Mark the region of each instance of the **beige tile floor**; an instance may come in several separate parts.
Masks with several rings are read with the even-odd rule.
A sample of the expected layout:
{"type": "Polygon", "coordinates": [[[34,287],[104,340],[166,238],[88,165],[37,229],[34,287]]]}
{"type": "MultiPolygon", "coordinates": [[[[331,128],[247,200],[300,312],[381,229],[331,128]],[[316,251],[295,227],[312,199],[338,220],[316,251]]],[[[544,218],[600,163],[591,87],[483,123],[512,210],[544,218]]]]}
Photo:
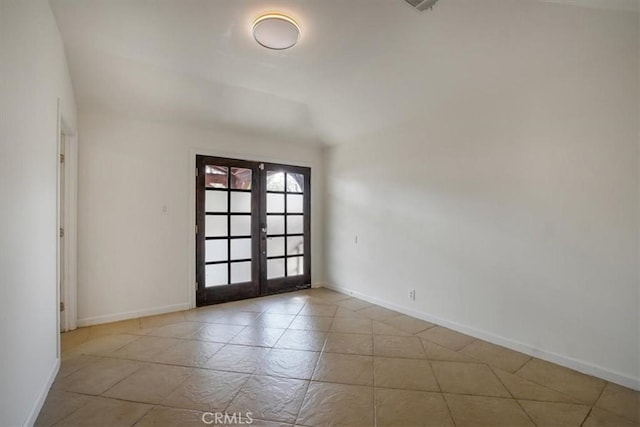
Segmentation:
{"type": "Polygon", "coordinates": [[[62,335],[63,357],[61,369],[36,424],[40,426],[203,426],[203,412],[250,414],[255,426],[320,426],[339,425],[362,426],[638,426],[640,422],[640,393],[537,359],[326,289],[314,289],[80,329],[62,335]]]}

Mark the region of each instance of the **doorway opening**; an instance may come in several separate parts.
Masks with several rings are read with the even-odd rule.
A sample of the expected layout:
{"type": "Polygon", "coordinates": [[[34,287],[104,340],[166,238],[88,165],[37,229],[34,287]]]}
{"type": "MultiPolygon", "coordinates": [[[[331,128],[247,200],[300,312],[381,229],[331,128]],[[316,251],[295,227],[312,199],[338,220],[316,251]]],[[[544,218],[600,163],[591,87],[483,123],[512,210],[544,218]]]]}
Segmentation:
{"type": "Polygon", "coordinates": [[[290,291],[310,287],[311,282],[310,247],[310,168],[197,155],[196,160],[196,305],[200,306],[290,291]]]}

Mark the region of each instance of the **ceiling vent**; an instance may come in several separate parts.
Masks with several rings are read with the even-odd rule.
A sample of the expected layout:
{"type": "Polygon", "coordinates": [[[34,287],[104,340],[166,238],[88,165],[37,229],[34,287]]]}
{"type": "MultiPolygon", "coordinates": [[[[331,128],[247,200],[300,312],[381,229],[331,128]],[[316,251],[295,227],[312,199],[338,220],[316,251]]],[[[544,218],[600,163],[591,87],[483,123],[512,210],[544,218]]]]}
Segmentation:
{"type": "Polygon", "coordinates": [[[434,5],[439,1],[437,0],[405,0],[409,5],[418,10],[422,12],[423,12],[429,9],[432,9],[434,5]]]}

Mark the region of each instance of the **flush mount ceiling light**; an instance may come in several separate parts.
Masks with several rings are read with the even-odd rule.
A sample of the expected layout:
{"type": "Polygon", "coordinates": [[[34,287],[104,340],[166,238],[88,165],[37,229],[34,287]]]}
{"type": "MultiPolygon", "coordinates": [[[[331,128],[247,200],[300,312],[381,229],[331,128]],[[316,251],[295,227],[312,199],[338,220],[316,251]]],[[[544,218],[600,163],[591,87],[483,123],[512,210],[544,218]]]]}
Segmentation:
{"type": "Polygon", "coordinates": [[[253,23],[253,35],[255,40],[264,47],[276,50],[283,50],[293,47],[297,42],[300,34],[300,30],[296,22],[291,18],[285,15],[277,13],[270,13],[259,16],[253,23]]]}

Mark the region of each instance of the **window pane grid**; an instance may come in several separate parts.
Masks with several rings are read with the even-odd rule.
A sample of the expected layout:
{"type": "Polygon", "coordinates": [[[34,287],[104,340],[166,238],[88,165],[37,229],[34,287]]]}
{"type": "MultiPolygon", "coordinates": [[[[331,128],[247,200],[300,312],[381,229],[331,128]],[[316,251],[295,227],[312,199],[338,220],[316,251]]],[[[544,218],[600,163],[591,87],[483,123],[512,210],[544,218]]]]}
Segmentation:
{"type": "Polygon", "coordinates": [[[206,258],[206,287],[226,285],[251,281],[251,270],[252,257],[250,227],[251,222],[252,186],[252,169],[231,167],[230,168],[212,165],[205,165],[205,217],[211,225],[205,233],[205,241],[210,241],[211,254],[206,258]],[[213,243],[219,241],[222,245],[213,243]]]}
{"type": "Polygon", "coordinates": [[[267,236],[268,240],[267,255],[267,261],[268,278],[296,276],[303,274],[304,240],[304,211],[303,207],[304,175],[277,171],[268,171],[267,193],[268,205],[272,205],[267,209],[267,236]]]}

